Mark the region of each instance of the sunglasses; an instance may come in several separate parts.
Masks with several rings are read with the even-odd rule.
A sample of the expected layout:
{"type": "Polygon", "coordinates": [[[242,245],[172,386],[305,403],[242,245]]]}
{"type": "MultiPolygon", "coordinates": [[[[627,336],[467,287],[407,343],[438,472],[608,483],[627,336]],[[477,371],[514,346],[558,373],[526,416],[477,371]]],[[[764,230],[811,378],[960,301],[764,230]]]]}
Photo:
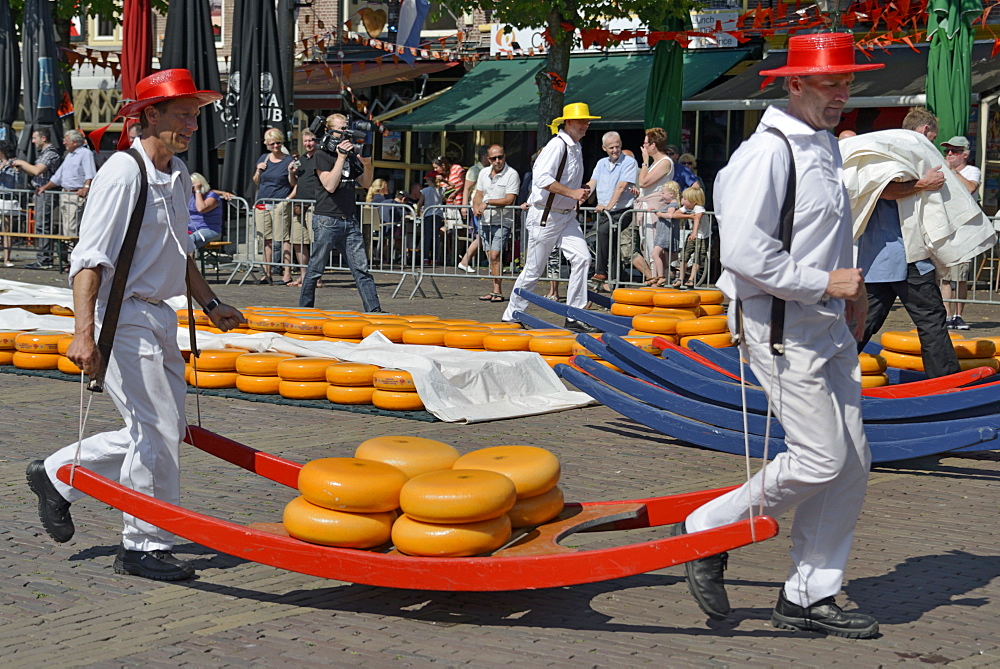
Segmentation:
{"type": "Polygon", "coordinates": [[[947,148],[946,150],[946,154],[961,154],[965,153],[965,149],[959,149],[947,148]]]}
{"type": "Polygon", "coordinates": [[[696,164],[690,161],[682,161],[681,164],[687,166],[693,166],[696,164]]]}
{"type": "Polygon", "coordinates": [[[505,155],[500,155],[496,156],[488,156],[489,161],[501,160],[505,158],[505,155]]]}
{"type": "Polygon", "coordinates": [[[266,143],[266,146],[282,146],[284,142],[277,141],[275,142],[266,143]]]}

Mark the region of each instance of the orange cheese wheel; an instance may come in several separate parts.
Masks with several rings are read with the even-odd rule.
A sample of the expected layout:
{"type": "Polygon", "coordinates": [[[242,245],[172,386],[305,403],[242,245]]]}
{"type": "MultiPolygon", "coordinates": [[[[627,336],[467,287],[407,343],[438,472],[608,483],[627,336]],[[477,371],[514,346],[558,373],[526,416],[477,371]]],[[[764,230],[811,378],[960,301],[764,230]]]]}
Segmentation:
{"type": "MultiPolygon", "coordinates": [[[[418,321],[416,322],[410,322],[411,328],[420,329],[447,330],[452,329],[456,326],[445,324],[440,321],[418,321]]],[[[458,326],[460,329],[466,326],[458,326]]]]}
{"type": "Polygon", "coordinates": [[[295,357],[289,354],[273,352],[250,352],[237,356],[235,363],[235,369],[239,374],[251,376],[277,376],[277,368],[280,361],[295,357]]]}
{"type": "Polygon", "coordinates": [[[677,308],[655,307],[651,313],[651,315],[672,316],[682,320],[700,317],[700,307],[695,307],[691,309],[677,308]]]}
{"type": "Polygon", "coordinates": [[[519,332],[487,334],[483,340],[483,347],[489,351],[528,351],[530,342],[533,338],[530,334],[519,332]]]}
{"type": "Polygon", "coordinates": [[[28,353],[43,353],[58,354],[58,341],[67,335],[63,332],[47,331],[31,331],[19,333],[15,338],[15,344],[14,348],[18,351],[28,353]]]}
{"type": "Polygon", "coordinates": [[[39,304],[35,305],[15,305],[16,307],[37,315],[45,315],[50,314],[52,305],[48,304],[39,304]]]}
{"type": "Polygon", "coordinates": [[[721,305],[726,297],[721,290],[713,289],[695,289],[688,292],[690,292],[698,294],[700,298],[699,306],[712,305],[721,305]]]}
{"type": "Polygon", "coordinates": [[[50,314],[58,316],[66,316],[70,317],[75,315],[72,308],[65,307],[58,305],[51,305],[50,310],[50,314]]]}
{"type": "Polygon", "coordinates": [[[686,348],[690,348],[689,343],[694,340],[700,341],[714,348],[725,348],[734,346],[730,333],[728,331],[722,333],[698,335],[693,335],[680,338],[680,345],[686,348]]]}
{"type": "Polygon", "coordinates": [[[529,342],[529,351],[551,356],[571,356],[576,339],[573,335],[556,336],[541,336],[533,337],[529,342]]]}
{"type": "Polygon", "coordinates": [[[885,358],[879,355],[873,355],[866,353],[859,353],[859,361],[862,375],[876,375],[884,373],[887,366],[885,358]]]}
{"type": "Polygon", "coordinates": [[[654,292],[628,288],[616,288],[611,295],[615,303],[642,306],[653,306],[654,302],[654,292]]]}
{"type": "Polygon", "coordinates": [[[195,364],[200,371],[218,372],[236,372],[236,360],[241,356],[247,353],[246,349],[226,348],[224,349],[204,349],[200,351],[200,355],[195,358],[195,364]]]}
{"type": "Polygon", "coordinates": [[[701,299],[700,295],[694,291],[686,291],[672,290],[655,293],[653,299],[653,305],[662,308],[688,308],[700,306],[701,299]]]}
{"type": "Polygon", "coordinates": [[[675,344],[680,343],[676,335],[672,335],[657,333],[652,333],[635,329],[628,331],[628,336],[633,337],[658,337],[675,344]]]}
{"type": "Polygon", "coordinates": [[[396,510],[399,505],[400,491],[407,480],[406,475],[396,467],[380,462],[355,458],[323,458],[307,462],[300,470],[297,485],[300,492],[307,501],[329,509],[359,513],[378,513],[396,510]]]}
{"type": "Polygon", "coordinates": [[[919,371],[923,371],[923,362],[921,356],[897,352],[884,347],[880,354],[886,362],[889,367],[919,371]]]}
{"type": "Polygon", "coordinates": [[[591,351],[583,344],[578,340],[573,342],[573,348],[572,346],[571,356],[582,356],[594,359],[599,359],[599,355],[591,351]]]}
{"type": "Polygon", "coordinates": [[[384,369],[377,370],[373,375],[373,386],[378,389],[383,390],[410,392],[415,392],[416,390],[412,376],[409,372],[398,369],[384,369]]]}
{"type": "Polygon", "coordinates": [[[79,376],[83,371],[71,360],[63,355],[59,355],[57,367],[59,371],[67,374],[79,376]]]}
{"type": "Polygon", "coordinates": [[[326,399],[326,391],[329,385],[326,381],[297,381],[282,379],[279,378],[278,392],[283,397],[289,399],[302,399],[307,400],[326,399]]]}
{"type": "Polygon", "coordinates": [[[701,304],[700,308],[702,315],[708,316],[717,315],[726,315],[726,309],[724,305],[720,304],[701,304]]]}
{"type": "Polygon", "coordinates": [[[402,335],[402,343],[414,345],[426,345],[443,346],[446,332],[445,327],[427,328],[420,325],[406,329],[402,335]]]}
{"type": "Polygon", "coordinates": [[[326,367],[325,380],[331,384],[343,386],[373,386],[373,374],[379,370],[379,366],[364,363],[338,362],[326,367]]]}
{"type": "Polygon", "coordinates": [[[557,485],[560,474],[560,464],[555,455],[543,448],[523,445],[509,445],[480,449],[463,455],[454,465],[455,469],[487,470],[502,474],[513,481],[519,499],[536,496],[547,492],[557,485]]]}
{"type": "Polygon", "coordinates": [[[958,358],[982,358],[995,356],[997,351],[996,346],[993,341],[982,338],[953,341],[952,343],[958,358]]]}
{"type": "Polygon", "coordinates": [[[281,379],[276,376],[260,376],[241,374],[237,374],[235,387],[239,390],[246,393],[253,394],[275,395],[279,394],[279,390],[281,379]]]}
{"type": "Polygon", "coordinates": [[[471,319],[452,318],[448,319],[440,319],[436,322],[450,326],[461,325],[474,325],[478,324],[478,321],[471,319]]]}
{"type": "Polygon", "coordinates": [[[363,317],[368,321],[370,325],[406,325],[409,323],[399,316],[387,314],[370,314],[363,317]]]}
{"type": "Polygon", "coordinates": [[[283,515],[283,526],[290,536],[311,543],[329,546],[363,549],[375,547],[387,543],[391,536],[391,529],[396,516],[395,511],[376,513],[351,513],[328,509],[311,503],[301,496],[294,499],[286,505],[283,515]]]}
{"type": "MultiPolygon", "coordinates": [[[[947,332],[950,339],[954,341],[959,340],[964,340],[965,336],[959,332],[952,330],[948,330],[947,332]]],[[[918,332],[915,328],[908,331],[909,334],[918,334],[918,332]]]]}
{"type": "Polygon", "coordinates": [[[323,337],[322,340],[330,342],[339,342],[356,344],[361,342],[361,339],[343,338],[323,337]]]}
{"type": "Polygon", "coordinates": [[[415,323],[421,323],[440,320],[438,316],[426,314],[415,314],[413,315],[401,315],[402,318],[408,322],[415,323]]]}
{"type": "Polygon", "coordinates": [[[355,451],[354,457],[386,463],[398,468],[409,478],[434,471],[449,470],[460,455],[456,449],[445,443],[431,439],[407,436],[382,436],[369,439],[361,443],[355,451]]]}
{"type": "Polygon", "coordinates": [[[279,361],[277,365],[277,375],[283,380],[305,382],[317,382],[326,381],[326,368],[333,364],[337,364],[337,360],[332,358],[316,357],[294,357],[279,361]]]}
{"type": "Polygon", "coordinates": [[[517,331],[523,329],[520,323],[516,322],[502,321],[492,321],[490,322],[485,322],[479,323],[478,327],[484,327],[494,331],[517,331]]]}
{"type": "Polygon", "coordinates": [[[248,327],[253,330],[272,332],[285,332],[285,317],[278,315],[258,313],[251,313],[245,315],[248,327]]]}
{"type": "Polygon", "coordinates": [[[198,369],[196,375],[192,368],[188,378],[190,384],[196,387],[208,389],[212,389],[235,388],[238,375],[236,372],[215,372],[205,371],[198,369]]]}
{"type": "Polygon", "coordinates": [[[446,347],[466,349],[482,349],[485,337],[490,333],[484,330],[460,329],[447,331],[444,338],[444,344],[446,347]]]}
{"type": "Polygon", "coordinates": [[[898,331],[888,331],[881,335],[880,342],[884,349],[899,353],[904,353],[912,355],[920,355],[921,351],[921,347],[919,338],[916,334],[898,331]]]}
{"type": "Polygon", "coordinates": [[[323,331],[323,326],[327,319],[325,316],[317,315],[307,316],[303,315],[290,317],[286,322],[286,331],[290,333],[321,336],[325,333],[323,331]]]}
{"type": "Polygon", "coordinates": [[[285,332],[283,336],[293,339],[301,341],[320,341],[325,340],[325,337],[318,335],[311,335],[301,334],[289,332],[285,332]]]}
{"type": "Polygon", "coordinates": [[[17,352],[13,350],[9,349],[0,349],[0,366],[8,366],[13,365],[14,357],[17,352]]]}
{"type": "Polygon", "coordinates": [[[403,485],[399,495],[399,505],[403,512],[413,519],[433,523],[460,523],[475,522],[501,516],[512,508],[516,500],[515,485],[510,479],[494,471],[457,468],[430,472],[413,477],[403,485]]]}
{"type": "MultiPolygon", "coordinates": [[[[203,325],[208,326],[212,325],[211,319],[200,309],[194,309],[193,312],[195,323],[195,325],[203,325]]],[[[189,313],[187,308],[176,310],[178,323],[185,324],[189,323],[189,313]]]]}
{"type": "Polygon", "coordinates": [[[660,334],[674,334],[681,319],[671,315],[652,313],[633,316],[632,321],[632,327],[637,330],[660,334]]]}
{"type": "Polygon", "coordinates": [[[595,359],[596,363],[606,367],[615,371],[621,372],[624,371],[607,360],[599,359],[595,359]]]}
{"type": "Polygon", "coordinates": [[[562,336],[571,335],[575,334],[568,330],[559,328],[540,328],[536,329],[526,330],[525,333],[531,336],[562,336]]]}
{"type": "Polygon", "coordinates": [[[993,357],[991,358],[959,358],[958,362],[961,370],[964,371],[981,367],[987,367],[992,369],[995,371],[1000,371],[1000,359],[993,357]]]}
{"type": "Polygon", "coordinates": [[[406,324],[372,324],[364,326],[362,330],[362,337],[367,337],[376,331],[379,332],[393,343],[402,343],[402,337],[404,332],[412,326],[406,324]]]}
{"type": "Polygon", "coordinates": [[[13,353],[12,360],[14,366],[22,369],[41,370],[53,370],[58,369],[58,360],[60,356],[56,353],[31,353],[17,350],[13,353]]]}
{"type": "Polygon", "coordinates": [[[884,386],[889,384],[889,380],[887,375],[883,373],[879,374],[863,374],[861,380],[861,388],[872,388],[884,386]]]}
{"type": "Polygon", "coordinates": [[[559,364],[569,364],[569,363],[573,355],[543,355],[540,356],[552,368],[559,364]]]}
{"type": "Polygon", "coordinates": [[[60,355],[65,356],[67,352],[69,347],[73,340],[73,335],[67,335],[58,340],[57,345],[57,351],[60,355]]]}
{"type": "Polygon", "coordinates": [[[729,331],[726,317],[712,316],[707,316],[701,318],[682,320],[678,321],[676,325],[676,334],[681,337],[696,335],[718,334],[729,331]]]}
{"type": "Polygon", "coordinates": [[[326,391],[326,397],[330,401],[337,404],[352,405],[372,405],[372,397],[375,391],[374,386],[348,386],[329,384],[326,391]]]}
{"type": "Polygon", "coordinates": [[[495,518],[479,522],[454,525],[446,525],[426,523],[412,519],[404,514],[392,525],[392,541],[398,551],[407,555],[430,557],[466,557],[492,552],[504,545],[511,537],[511,525],[509,517],[505,514],[495,518]]]}
{"type": "Polygon", "coordinates": [[[0,331],[0,350],[15,350],[16,338],[18,335],[22,334],[22,331],[0,331]]]}
{"type": "Polygon", "coordinates": [[[564,496],[560,486],[555,486],[546,493],[528,498],[519,499],[508,513],[513,528],[519,528],[539,525],[555,518],[564,510],[564,496]]]}
{"type": "Polygon", "coordinates": [[[662,350],[653,344],[654,335],[638,336],[630,335],[621,338],[624,340],[643,350],[643,351],[652,355],[660,356],[662,354],[662,350]]]}
{"type": "Polygon", "coordinates": [[[424,409],[424,405],[418,393],[414,392],[403,392],[375,389],[372,395],[372,404],[377,407],[382,409],[396,411],[416,411],[424,409]]]}
{"type": "Polygon", "coordinates": [[[371,324],[368,320],[359,318],[349,319],[329,319],[323,322],[322,331],[324,336],[334,338],[344,338],[361,339],[364,327],[371,324]]]}
{"type": "Polygon", "coordinates": [[[611,314],[621,316],[633,316],[651,312],[653,307],[614,302],[611,306],[610,310],[611,314]]]}

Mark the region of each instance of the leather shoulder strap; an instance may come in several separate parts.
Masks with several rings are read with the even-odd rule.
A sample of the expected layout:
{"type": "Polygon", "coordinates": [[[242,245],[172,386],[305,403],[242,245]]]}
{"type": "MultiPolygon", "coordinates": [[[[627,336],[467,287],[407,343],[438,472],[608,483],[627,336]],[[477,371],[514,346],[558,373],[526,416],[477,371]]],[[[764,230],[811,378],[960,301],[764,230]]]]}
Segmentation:
{"type": "MultiPolygon", "coordinates": [[[[562,177],[565,167],[568,154],[568,145],[560,138],[564,149],[562,157],[559,164],[555,178],[555,182],[559,182],[562,177]]],[[[540,227],[544,227],[551,210],[555,195],[555,193],[550,191],[540,222],[540,227]]]]}
{"type": "MultiPolygon", "coordinates": [[[[780,210],[779,235],[782,251],[790,252],[794,222],[794,215],[796,192],[796,172],[793,149],[787,137],[779,129],[771,127],[771,131],[783,140],[789,151],[789,166],[787,186],[784,199],[780,210]]],[[[785,301],[772,295],[771,316],[770,348],[772,355],[783,355],[784,349],[783,343],[784,335],[785,301]]]]}

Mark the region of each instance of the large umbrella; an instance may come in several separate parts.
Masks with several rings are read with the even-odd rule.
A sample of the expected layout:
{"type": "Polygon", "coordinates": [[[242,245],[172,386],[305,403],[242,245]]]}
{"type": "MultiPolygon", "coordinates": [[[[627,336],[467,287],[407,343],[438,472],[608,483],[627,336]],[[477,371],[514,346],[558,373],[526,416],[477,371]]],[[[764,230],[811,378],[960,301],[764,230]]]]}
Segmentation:
{"type": "Polygon", "coordinates": [[[928,4],[928,33],[931,37],[928,59],[928,70],[926,94],[929,109],[937,116],[939,125],[939,141],[946,141],[955,135],[967,135],[971,103],[971,56],[973,37],[971,22],[982,13],[982,3],[978,0],[931,0],[928,4]]]}
{"type": "Polygon", "coordinates": [[[254,161],[264,152],[262,141],[264,131],[269,127],[288,130],[287,105],[284,94],[286,73],[282,70],[278,42],[274,0],[237,0],[234,15],[233,63],[223,107],[223,118],[232,140],[227,142],[221,180],[222,187],[239,195],[249,196],[253,191],[252,176],[254,161]]]}
{"type": "Polygon", "coordinates": [[[12,124],[16,118],[20,101],[21,75],[20,49],[12,18],[8,0],[0,0],[0,140],[10,140],[14,138],[12,124]]]}
{"type": "MultiPolygon", "coordinates": [[[[152,73],[152,28],[150,0],[124,0],[122,20],[123,40],[120,59],[121,67],[121,87],[123,100],[130,101],[135,100],[135,86],[139,81],[152,73]]],[[[127,120],[123,127],[122,137],[117,145],[119,149],[127,148],[127,128],[129,123],[127,120]]]]}
{"type": "MultiPolygon", "coordinates": [[[[661,127],[666,131],[670,142],[680,146],[682,123],[683,81],[683,54],[680,46],[675,40],[660,40],[654,47],[654,56],[648,82],[644,116],[646,128],[661,127]]],[[[683,20],[673,18],[657,30],[670,31],[683,31],[685,27],[683,20]]]]}
{"type": "MultiPolygon", "coordinates": [[[[200,90],[222,90],[218,68],[215,40],[210,17],[210,8],[208,0],[173,0],[169,7],[160,62],[163,69],[186,68],[190,70],[196,87],[200,90]]],[[[204,174],[210,184],[216,184],[219,176],[218,160],[216,150],[227,137],[220,115],[222,106],[220,102],[202,108],[198,123],[200,128],[193,136],[185,157],[190,169],[204,174]]]]}
{"type": "Polygon", "coordinates": [[[23,49],[22,74],[24,89],[24,109],[25,125],[19,139],[18,154],[29,162],[34,162],[36,155],[35,147],[31,142],[32,133],[39,127],[49,126],[54,130],[53,145],[62,146],[62,125],[56,112],[61,99],[57,69],[58,51],[56,46],[55,31],[48,0],[25,0],[22,34],[23,49]]]}

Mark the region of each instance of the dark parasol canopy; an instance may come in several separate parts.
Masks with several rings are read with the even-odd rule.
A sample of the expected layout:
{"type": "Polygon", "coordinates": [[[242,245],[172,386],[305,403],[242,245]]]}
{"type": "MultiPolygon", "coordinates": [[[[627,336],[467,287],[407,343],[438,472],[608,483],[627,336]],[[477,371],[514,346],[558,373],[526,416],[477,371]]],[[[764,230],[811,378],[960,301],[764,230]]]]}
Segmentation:
{"type": "Polygon", "coordinates": [[[34,162],[36,155],[35,147],[31,142],[32,133],[39,127],[50,126],[53,130],[53,144],[58,147],[62,145],[62,127],[57,111],[61,98],[58,73],[58,51],[56,46],[55,31],[48,0],[26,0],[24,8],[24,18],[22,31],[23,53],[22,75],[24,88],[24,109],[25,125],[19,139],[18,154],[29,162],[34,162]]]}
{"type": "Polygon", "coordinates": [[[21,72],[20,49],[10,9],[9,0],[0,0],[0,140],[14,140],[12,124],[16,118],[20,101],[21,79],[21,72]]]}

